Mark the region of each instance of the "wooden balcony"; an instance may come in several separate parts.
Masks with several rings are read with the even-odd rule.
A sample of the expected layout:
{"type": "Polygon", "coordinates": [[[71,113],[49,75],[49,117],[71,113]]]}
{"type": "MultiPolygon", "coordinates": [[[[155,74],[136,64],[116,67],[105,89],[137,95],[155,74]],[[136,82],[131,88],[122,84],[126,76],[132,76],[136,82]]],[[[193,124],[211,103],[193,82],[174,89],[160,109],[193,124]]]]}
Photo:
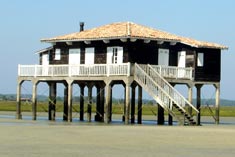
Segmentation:
{"type": "MultiPolygon", "coordinates": [[[[134,71],[132,70],[132,66],[136,66],[134,64],[128,63],[125,63],[121,64],[99,64],[87,65],[83,64],[77,65],[19,65],[18,68],[18,76],[21,77],[99,77],[120,76],[132,76],[134,71]]],[[[170,66],[166,66],[152,65],[152,66],[159,74],[165,78],[174,79],[180,79],[193,80],[193,69],[191,68],[183,68],[170,66]]]]}

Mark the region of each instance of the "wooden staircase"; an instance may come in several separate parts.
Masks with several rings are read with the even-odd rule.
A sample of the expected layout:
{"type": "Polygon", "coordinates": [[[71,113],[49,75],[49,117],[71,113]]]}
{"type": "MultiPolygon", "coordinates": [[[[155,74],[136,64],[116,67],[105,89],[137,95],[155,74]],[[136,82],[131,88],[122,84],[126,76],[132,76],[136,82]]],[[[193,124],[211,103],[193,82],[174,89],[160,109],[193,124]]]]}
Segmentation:
{"type": "Polygon", "coordinates": [[[169,82],[162,77],[151,65],[143,65],[135,64],[134,80],[146,90],[160,106],[164,108],[170,115],[177,119],[179,124],[182,125],[196,125],[197,123],[193,116],[192,116],[185,110],[185,106],[187,105],[192,108],[192,110],[196,113],[196,117],[198,115],[199,111],[173,87],[169,84],[169,82]]]}

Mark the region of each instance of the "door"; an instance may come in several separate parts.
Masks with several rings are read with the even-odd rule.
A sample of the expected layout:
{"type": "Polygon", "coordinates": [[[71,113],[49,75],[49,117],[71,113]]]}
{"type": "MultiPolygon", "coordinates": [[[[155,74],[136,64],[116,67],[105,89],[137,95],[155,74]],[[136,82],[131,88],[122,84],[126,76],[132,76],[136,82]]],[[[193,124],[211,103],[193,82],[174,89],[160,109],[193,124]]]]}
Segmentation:
{"type": "Polygon", "coordinates": [[[122,64],[123,62],[123,47],[108,47],[107,50],[107,58],[106,63],[109,64],[122,64]]]}
{"type": "Polygon", "coordinates": [[[159,49],[158,54],[158,65],[169,66],[169,50],[167,49],[159,49]]]}
{"type": "Polygon", "coordinates": [[[43,54],[42,57],[42,65],[49,65],[49,55],[47,54],[43,54]]]}
{"type": "Polygon", "coordinates": [[[49,66],[49,54],[43,54],[42,57],[42,66],[43,64],[42,71],[42,75],[44,76],[48,76],[48,70],[49,72],[48,68],[49,70],[48,64],[49,66]]]}
{"type": "Polygon", "coordinates": [[[85,51],[85,64],[92,65],[90,64],[94,64],[95,55],[94,52],[94,48],[86,48],[85,51]]]}
{"type": "Polygon", "coordinates": [[[71,75],[79,75],[80,67],[79,68],[80,62],[80,49],[69,49],[69,65],[71,65],[69,70],[71,75]]]}
{"type": "Polygon", "coordinates": [[[74,65],[77,64],[75,65],[80,64],[80,49],[69,49],[69,64],[72,65],[72,64],[74,65]]]}
{"type": "Polygon", "coordinates": [[[179,52],[178,53],[178,78],[181,78],[185,77],[186,72],[184,68],[186,67],[186,51],[181,51],[179,52]]]}

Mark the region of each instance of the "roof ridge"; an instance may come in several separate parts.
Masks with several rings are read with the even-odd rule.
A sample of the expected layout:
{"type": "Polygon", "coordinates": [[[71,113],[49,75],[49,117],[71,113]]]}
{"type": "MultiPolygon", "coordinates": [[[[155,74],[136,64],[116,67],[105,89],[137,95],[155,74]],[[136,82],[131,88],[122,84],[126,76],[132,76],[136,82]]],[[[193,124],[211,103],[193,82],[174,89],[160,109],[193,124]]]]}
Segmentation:
{"type": "Polygon", "coordinates": [[[131,24],[128,20],[127,25],[127,36],[131,36],[131,25],[129,24],[131,24]]]}

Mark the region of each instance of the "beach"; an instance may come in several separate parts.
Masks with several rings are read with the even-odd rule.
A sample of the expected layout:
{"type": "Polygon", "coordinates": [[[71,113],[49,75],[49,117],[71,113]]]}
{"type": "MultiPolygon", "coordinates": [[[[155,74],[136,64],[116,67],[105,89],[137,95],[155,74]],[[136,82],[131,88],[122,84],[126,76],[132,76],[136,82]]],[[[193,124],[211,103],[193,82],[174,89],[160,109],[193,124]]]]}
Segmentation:
{"type": "Polygon", "coordinates": [[[52,157],[50,156],[61,157],[67,156],[71,157],[75,156],[88,157],[94,156],[111,157],[118,157],[122,156],[135,157],[167,156],[176,157],[188,156],[219,157],[233,157],[235,153],[235,126],[229,123],[225,123],[221,125],[207,124],[200,126],[174,126],[140,125],[108,124],[98,123],[74,122],[70,123],[66,122],[51,122],[43,120],[34,121],[30,120],[18,120],[10,118],[0,118],[0,156],[9,157],[27,156],[34,157],[52,157]]]}

